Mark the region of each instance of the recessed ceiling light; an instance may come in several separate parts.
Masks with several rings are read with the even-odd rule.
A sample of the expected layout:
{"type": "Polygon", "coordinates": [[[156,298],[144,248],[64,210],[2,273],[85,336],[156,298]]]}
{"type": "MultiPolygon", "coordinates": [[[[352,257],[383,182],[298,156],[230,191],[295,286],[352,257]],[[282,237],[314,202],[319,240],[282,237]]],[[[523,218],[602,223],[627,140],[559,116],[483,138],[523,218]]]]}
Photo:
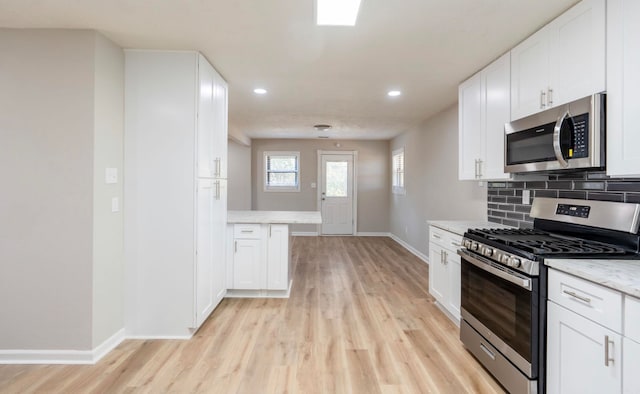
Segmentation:
{"type": "Polygon", "coordinates": [[[257,88],[253,90],[254,92],[254,93],[262,95],[267,93],[267,90],[263,88],[257,88]]]}
{"type": "Polygon", "coordinates": [[[396,97],[401,95],[401,91],[397,90],[392,90],[387,93],[389,97],[396,97]]]}
{"type": "Polygon", "coordinates": [[[332,26],[354,26],[356,22],[361,0],[316,0],[316,21],[317,25],[332,26]]]}

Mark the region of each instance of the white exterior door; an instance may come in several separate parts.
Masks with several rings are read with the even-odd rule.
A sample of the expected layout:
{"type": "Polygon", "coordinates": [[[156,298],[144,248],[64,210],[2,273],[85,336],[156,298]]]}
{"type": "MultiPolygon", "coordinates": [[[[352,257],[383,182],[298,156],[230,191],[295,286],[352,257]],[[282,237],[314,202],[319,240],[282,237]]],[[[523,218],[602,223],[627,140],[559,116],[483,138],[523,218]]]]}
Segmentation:
{"type": "Polygon", "coordinates": [[[320,172],[321,176],[320,187],[320,200],[322,219],[322,229],[321,233],[324,235],[350,235],[354,233],[354,155],[350,153],[346,154],[326,154],[322,153],[320,157],[320,172]]]}

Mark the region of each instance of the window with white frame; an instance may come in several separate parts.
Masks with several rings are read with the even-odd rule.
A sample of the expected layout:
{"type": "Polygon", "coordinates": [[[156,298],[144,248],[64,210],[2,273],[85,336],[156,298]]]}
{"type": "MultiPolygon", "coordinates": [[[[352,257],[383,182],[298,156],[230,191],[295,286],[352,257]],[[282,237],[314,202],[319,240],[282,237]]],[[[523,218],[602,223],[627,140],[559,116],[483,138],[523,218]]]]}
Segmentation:
{"type": "Polygon", "coordinates": [[[405,169],[405,156],[404,147],[394,150],[392,153],[392,192],[395,194],[405,194],[406,190],[405,189],[404,177],[405,169]]]}
{"type": "Polygon", "coordinates": [[[296,192],[300,191],[300,173],[299,168],[300,156],[299,152],[280,152],[268,151],[264,153],[264,191],[273,191],[296,192]]]}

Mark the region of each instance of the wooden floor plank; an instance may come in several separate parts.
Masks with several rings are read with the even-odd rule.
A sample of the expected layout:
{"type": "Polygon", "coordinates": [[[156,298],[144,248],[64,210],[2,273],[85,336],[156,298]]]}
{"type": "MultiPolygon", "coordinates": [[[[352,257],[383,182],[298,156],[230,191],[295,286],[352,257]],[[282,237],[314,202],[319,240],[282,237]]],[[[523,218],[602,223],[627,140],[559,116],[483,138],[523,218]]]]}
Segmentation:
{"type": "Polygon", "coordinates": [[[390,238],[384,237],[292,237],[292,254],[294,282],[290,299],[225,299],[191,340],[127,340],[97,364],[80,366],[68,365],[35,366],[31,365],[0,365],[0,393],[313,393],[503,393],[502,389],[465,349],[458,339],[459,329],[438,309],[428,291],[428,266],[390,238]]]}

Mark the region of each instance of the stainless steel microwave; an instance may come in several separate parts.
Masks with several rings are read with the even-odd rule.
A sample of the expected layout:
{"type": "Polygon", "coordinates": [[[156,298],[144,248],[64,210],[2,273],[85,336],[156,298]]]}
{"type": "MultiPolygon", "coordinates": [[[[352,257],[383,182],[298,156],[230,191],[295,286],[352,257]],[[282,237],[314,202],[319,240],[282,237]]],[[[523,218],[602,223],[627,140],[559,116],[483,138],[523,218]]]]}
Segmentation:
{"type": "Polygon", "coordinates": [[[605,146],[606,94],[599,93],[505,124],[505,173],[513,173],[568,170],[605,167],[605,146]]]}

